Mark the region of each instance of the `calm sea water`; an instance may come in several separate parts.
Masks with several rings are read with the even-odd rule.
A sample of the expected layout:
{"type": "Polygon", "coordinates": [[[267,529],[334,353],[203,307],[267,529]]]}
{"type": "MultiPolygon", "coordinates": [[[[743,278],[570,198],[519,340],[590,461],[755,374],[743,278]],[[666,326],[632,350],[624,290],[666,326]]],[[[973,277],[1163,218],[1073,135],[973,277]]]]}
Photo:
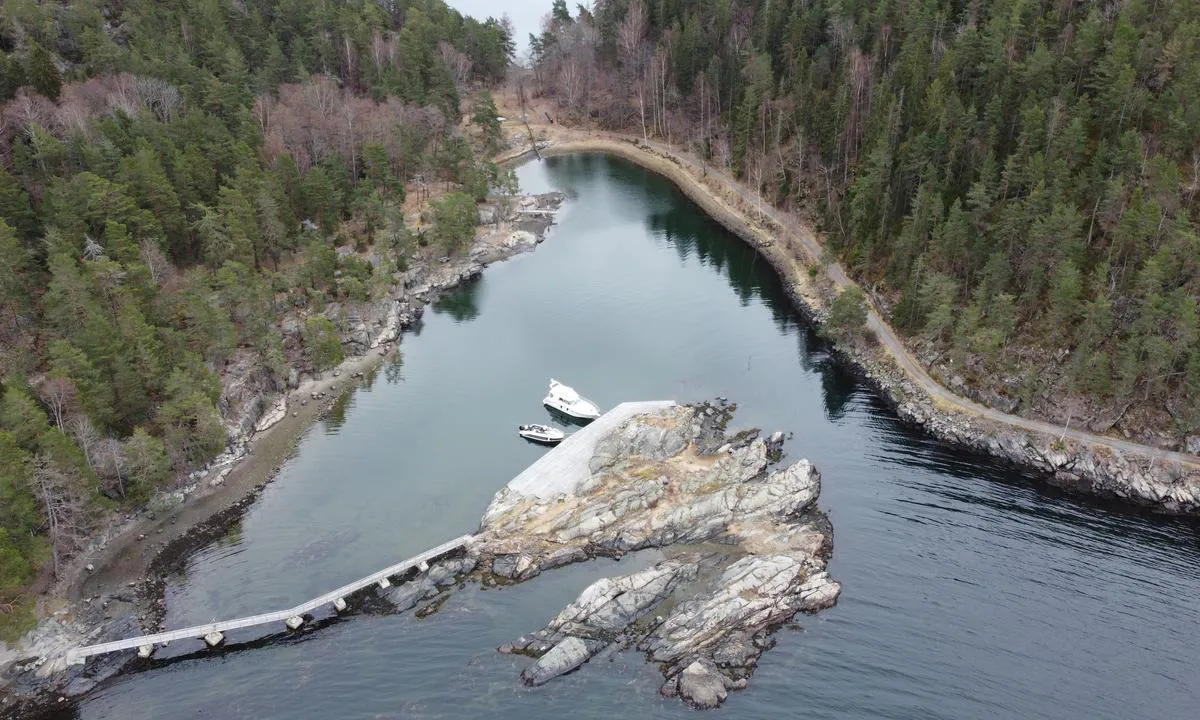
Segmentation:
{"type": "MultiPolygon", "coordinates": [[[[304,438],[298,454],[228,536],[198,552],[168,587],[170,627],[291,605],[475,527],[491,495],[543,451],[516,438],[515,425],[549,420],[540,403],[550,376],[571,384],[605,407],[628,399],[729,397],[741,406],[735,424],[791,431],[790,455],[812,458],[824,475],[822,503],[836,527],[832,572],[846,586],[838,607],[781,630],[746,692],[734,693],[720,714],[733,718],[1195,718],[1200,704],[1200,537],[1194,524],[1146,517],[1049,493],[1014,471],[950,448],[899,424],[874,393],[834,364],[825,347],[790,309],[770,268],[660,179],[612,158],[577,156],[526,165],[518,171],[525,190],[564,189],[572,198],[547,242],[535,252],[503,263],[438,304],[402,342],[403,362],[386,368],[304,438]]],[[[123,675],[70,710],[81,718],[626,718],[691,716],[683,704],[656,696],[660,673],[634,652],[598,662],[540,689],[521,688],[517,675],[530,660],[497,654],[494,647],[541,626],[593,579],[653,562],[651,555],[555,570],[527,584],[496,591],[467,586],[426,619],[368,608],[299,637],[267,639],[218,655],[175,646],[152,666],[123,675]]]]}

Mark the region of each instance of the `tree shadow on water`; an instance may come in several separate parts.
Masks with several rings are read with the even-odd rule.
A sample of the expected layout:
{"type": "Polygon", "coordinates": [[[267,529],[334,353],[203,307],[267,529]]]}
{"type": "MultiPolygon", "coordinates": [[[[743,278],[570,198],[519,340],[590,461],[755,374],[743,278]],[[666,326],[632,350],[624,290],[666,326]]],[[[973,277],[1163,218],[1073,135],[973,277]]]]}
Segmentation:
{"type": "Polygon", "coordinates": [[[354,390],[348,390],[343,392],[337,397],[324,417],[323,421],[324,431],[328,434],[336,434],[345,423],[347,412],[351,404],[351,400],[354,394],[354,390]]]}
{"type": "Polygon", "coordinates": [[[480,313],[478,301],[478,290],[481,284],[481,280],[477,278],[468,281],[444,294],[436,300],[432,307],[435,313],[441,315],[448,315],[458,323],[464,323],[476,319],[480,313]]]}
{"type": "Polygon", "coordinates": [[[801,325],[797,335],[798,357],[802,368],[806,371],[819,373],[826,415],[832,423],[844,419],[849,402],[862,388],[862,383],[834,352],[833,346],[814,329],[806,325],[801,325]]]}
{"type": "Polygon", "coordinates": [[[404,379],[403,370],[403,354],[397,351],[387,362],[383,369],[385,381],[389,384],[393,385],[401,383],[404,379]]]}
{"type": "Polygon", "coordinates": [[[695,256],[703,266],[712,268],[724,276],[744,307],[756,298],[760,298],[772,314],[772,319],[782,333],[798,326],[798,316],[784,290],[783,285],[770,263],[759,254],[757,250],[732,234],[681,194],[670,210],[647,215],[648,228],[674,246],[681,260],[695,256]]]}

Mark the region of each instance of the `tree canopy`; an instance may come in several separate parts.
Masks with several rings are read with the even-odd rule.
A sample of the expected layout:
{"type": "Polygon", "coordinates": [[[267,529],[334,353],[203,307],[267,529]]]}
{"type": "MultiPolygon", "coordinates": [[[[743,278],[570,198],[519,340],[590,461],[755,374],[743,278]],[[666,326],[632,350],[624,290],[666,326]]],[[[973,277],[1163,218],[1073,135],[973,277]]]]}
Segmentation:
{"type": "Polygon", "coordinates": [[[114,504],[143,502],[165,481],[220,454],[228,443],[222,378],[232,367],[281,388],[287,376],[286,356],[320,370],[342,360],[341,339],[322,311],[330,302],[366,299],[403,261],[405,183],[417,176],[436,176],[475,188],[488,178],[471,147],[456,135],[460,98],[503,79],[514,47],[508,23],[465,17],[438,0],[244,0],[81,0],[69,3],[12,2],[0,5],[0,606],[0,632],[22,627],[32,603],[23,589],[44,566],[55,572],[92,530],[97,513],[114,504]],[[286,336],[276,320],[286,311],[302,315],[300,329],[286,336]],[[337,247],[377,247],[375,265],[337,247]]]}

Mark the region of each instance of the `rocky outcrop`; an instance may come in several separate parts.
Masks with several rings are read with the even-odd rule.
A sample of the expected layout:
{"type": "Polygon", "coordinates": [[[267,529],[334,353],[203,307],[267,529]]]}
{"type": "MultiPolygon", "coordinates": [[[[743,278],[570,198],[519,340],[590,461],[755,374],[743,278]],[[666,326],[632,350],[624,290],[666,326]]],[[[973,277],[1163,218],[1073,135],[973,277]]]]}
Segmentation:
{"type": "Polygon", "coordinates": [[[264,412],[270,404],[269,398],[280,389],[277,382],[263,366],[256,353],[243,349],[238,351],[224,369],[222,375],[222,393],[217,407],[225,420],[226,428],[231,442],[239,442],[252,435],[264,412]]]}
{"type": "Polygon", "coordinates": [[[388,592],[387,597],[397,611],[409,610],[422,602],[436,597],[446,589],[457,584],[476,567],[476,559],[472,557],[445,560],[432,566],[426,571],[404,583],[396,586],[388,592]]]}
{"type": "Polygon", "coordinates": [[[496,578],[520,582],[553,567],[599,555],[617,555],[648,548],[672,548],[671,557],[635,574],[596,581],[543,628],[499,649],[534,656],[537,660],[521,674],[524,683],[536,686],[578,668],[598,653],[636,647],[662,666],[667,679],[662,690],[699,707],[715,707],[731,690],[745,687],[761,653],[770,647],[769,635],[798,612],[814,612],[834,604],[841,588],[825,571],[833,537],[828,520],[814,507],[820,491],[820,475],[805,459],[784,468],[771,468],[767,453],[783,443],[781,433],[771,437],[771,447],[753,431],[730,436],[723,433],[733,409],[721,404],[669,408],[630,419],[598,442],[589,466],[592,474],[571,494],[547,500],[510,491],[497,494],[472,551],[496,578]]]}
{"type": "Polygon", "coordinates": [[[899,372],[866,352],[858,352],[855,359],[866,376],[890,401],[898,415],[907,422],[921,426],[941,440],[1007,461],[1018,466],[1042,472],[1049,483],[1072,491],[1119,500],[1169,514],[1200,514],[1200,469],[1142,454],[1125,453],[1111,447],[1085,444],[1068,437],[1060,438],[1026,431],[1004,424],[946,409],[936,403],[899,372]]]}
{"type": "Polygon", "coordinates": [[[530,654],[541,657],[522,673],[522,681],[529,685],[539,685],[577,668],[595,654],[621,639],[626,630],[670,596],[680,581],[693,579],[699,570],[696,562],[662,562],[650,569],[622,577],[601,579],[584,590],[577,600],[568,606],[545,628],[501,648],[500,652],[530,654]]]}
{"type": "MultiPolygon", "coordinates": [[[[1114,499],[1168,514],[1192,515],[1200,513],[1200,466],[1172,461],[1148,447],[1144,452],[1123,452],[1107,445],[1094,445],[1063,437],[1030,431],[946,407],[917,385],[876,344],[840,343],[836,352],[881,393],[904,422],[921,427],[942,441],[1043,473],[1048,483],[1072,491],[1114,499]]],[[[828,316],[806,278],[792,278],[784,285],[795,307],[820,326],[828,316]]],[[[780,260],[769,248],[759,248],[776,269],[787,277],[791,265],[780,260]]]]}

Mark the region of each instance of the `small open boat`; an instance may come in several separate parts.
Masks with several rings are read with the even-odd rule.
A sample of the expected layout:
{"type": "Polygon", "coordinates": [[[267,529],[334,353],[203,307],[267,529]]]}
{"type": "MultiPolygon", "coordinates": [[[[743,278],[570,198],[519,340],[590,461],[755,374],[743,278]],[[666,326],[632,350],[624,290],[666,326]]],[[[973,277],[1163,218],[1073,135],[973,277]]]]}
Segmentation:
{"type": "Polygon", "coordinates": [[[531,441],[546,444],[556,444],[560,442],[565,438],[565,434],[560,430],[545,425],[537,424],[528,424],[518,426],[518,432],[521,437],[531,441]]]}
{"type": "Polygon", "coordinates": [[[548,395],[543,400],[543,404],[572,418],[583,420],[592,420],[598,418],[601,414],[597,405],[591,401],[582,397],[572,388],[551,378],[548,395]]]}

